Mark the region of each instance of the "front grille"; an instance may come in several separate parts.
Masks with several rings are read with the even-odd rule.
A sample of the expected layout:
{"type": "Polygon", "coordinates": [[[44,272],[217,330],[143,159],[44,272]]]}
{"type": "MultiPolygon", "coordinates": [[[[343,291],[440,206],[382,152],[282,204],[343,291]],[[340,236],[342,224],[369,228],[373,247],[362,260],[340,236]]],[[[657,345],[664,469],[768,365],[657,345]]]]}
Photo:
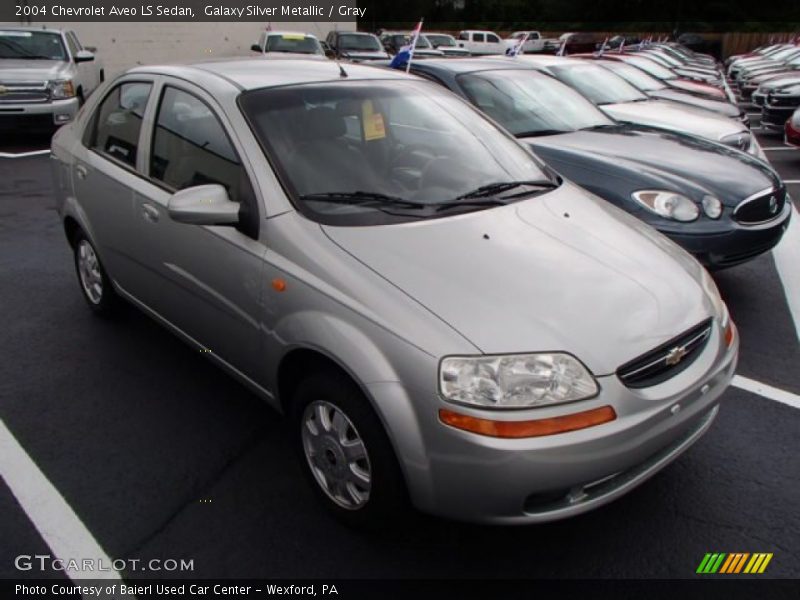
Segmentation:
{"type": "Polygon", "coordinates": [[[0,104],[21,103],[38,103],[50,101],[50,95],[47,86],[47,82],[0,82],[0,104]]]}
{"type": "Polygon", "coordinates": [[[621,381],[629,388],[644,388],[662,383],[686,369],[701,353],[711,333],[711,318],[707,320],[649,352],[625,364],[617,370],[617,374],[621,381]]]}
{"type": "Polygon", "coordinates": [[[786,199],[786,190],[782,188],[777,190],[768,190],[749,197],[738,204],[734,210],[733,215],[734,219],[738,222],[745,225],[755,225],[767,222],[777,217],[782,213],[786,199]]]}
{"type": "Polygon", "coordinates": [[[752,100],[755,105],[759,106],[763,106],[765,102],[765,95],[756,93],[755,92],[752,96],[752,100]]]}
{"type": "Polygon", "coordinates": [[[795,107],[800,105],[800,96],[793,95],[787,96],[782,96],[771,94],[768,96],[767,103],[768,105],[776,107],[795,107]]]}

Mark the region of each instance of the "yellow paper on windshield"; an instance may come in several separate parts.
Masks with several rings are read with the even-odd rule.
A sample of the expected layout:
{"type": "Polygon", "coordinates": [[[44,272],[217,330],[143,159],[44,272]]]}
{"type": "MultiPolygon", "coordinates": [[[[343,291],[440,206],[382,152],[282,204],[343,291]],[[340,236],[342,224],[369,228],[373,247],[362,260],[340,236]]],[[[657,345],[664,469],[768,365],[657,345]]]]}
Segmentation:
{"type": "Polygon", "coordinates": [[[283,34],[281,37],[286,40],[304,40],[305,36],[301,34],[283,34]]]}
{"type": "Polygon", "coordinates": [[[386,134],[384,120],[382,114],[374,111],[372,100],[365,100],[362,104],[362,120],[364,135],[364,140],[369,141],[386,138],[386,134]]]}

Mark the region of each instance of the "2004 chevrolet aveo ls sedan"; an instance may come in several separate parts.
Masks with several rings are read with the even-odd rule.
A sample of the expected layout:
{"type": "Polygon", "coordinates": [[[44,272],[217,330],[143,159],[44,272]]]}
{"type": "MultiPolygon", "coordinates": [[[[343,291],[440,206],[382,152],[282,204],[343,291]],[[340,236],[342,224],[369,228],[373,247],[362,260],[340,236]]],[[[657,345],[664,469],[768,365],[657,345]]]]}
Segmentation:
{"type": "Polygon", "coordinates": [[[530,523],[569,517],[606,503],[638,485],[683,452],[708,429],[735,368],[739,339],[713,282],[697,262],[660,234],[554,173],[522,145],[449,91],[403,73],[361,66],[286,59],[270,62],[241,60],[136,68],[108,83],[53,140],[52,156],[61,217],[74,254],[79,284],[91,310],[106,314],[121,297],[145,311],[288,415],[303,465],[320,498],[340,517],[356,525],[393,520],[408,503],[425,512],[458,519],[499,523],[530,523]]]}

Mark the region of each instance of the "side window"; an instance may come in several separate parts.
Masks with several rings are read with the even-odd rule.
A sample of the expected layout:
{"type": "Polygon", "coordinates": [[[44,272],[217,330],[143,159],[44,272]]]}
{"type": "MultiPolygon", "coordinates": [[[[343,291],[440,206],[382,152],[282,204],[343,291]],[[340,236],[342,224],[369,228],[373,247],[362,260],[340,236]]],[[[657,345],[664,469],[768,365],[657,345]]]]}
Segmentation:
{"type": "Polygon", "coordinates": [[[221,124],[210,108],[202,101],[190,94],[172,87],[166,87],[161,99],[153,137],[150,164],[150,176],[177,190],[204,184],[219,184],[224,185],[232,201],[241,202],[241,192],[243,184],[247,179],[244,169],[221,124]]]}
{"type": "Polygon", "coordinates": [[[84,141],[88,147],[102,154],[135,168],[138,145],[144,111],[152,88],[152,84],[143,82],[128,82],[116,86],[97,107],[87,130],[88,136],[84,141]]]}
{"type": "Polygon", "coordinates": [[[70,54],[73,59],[77,53],[80,49],[77,44],[73,36],[70,32],[65,35],[66,42],[69,49],[70,54]]]}
{"type": "Polygon", "coordinates": [[[501,39],[497,36],[493,34],[487,34],[487,41],[493,43],[499,43],[501,39]]]}
{"type": "Polygon", "coordinates": [[[461,31],[458,36],[458,40],[465,41],[469,41],[469,35],[467,32],[461,31]]]}
{"type": "Polygon", "coordinates": [[[483,33],[474,33],[473,36],[473,41],[476,42],[483,42],[485,41],[485,37],[483,33]]]}

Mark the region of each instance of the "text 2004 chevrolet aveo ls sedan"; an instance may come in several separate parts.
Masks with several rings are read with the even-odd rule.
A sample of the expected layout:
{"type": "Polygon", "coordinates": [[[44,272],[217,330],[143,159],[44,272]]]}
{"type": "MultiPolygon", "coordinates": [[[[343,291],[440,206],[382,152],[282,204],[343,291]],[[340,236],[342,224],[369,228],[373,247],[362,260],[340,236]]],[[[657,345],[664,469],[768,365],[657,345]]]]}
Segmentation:
{"type": "Polygon", "coordinates": [[[135,304],[288,414],[309,479],[331,511],[357,525],[392,518],[407,502],[424,511],[453,518],[498,523],[528,523],[568,517],[612,500],[648,478],[696,441],[709,427],[735,367],[739,340],[714,284],[698,263],[661,235],[549,170],[528,150],[464,102],[440,87],[400,73],[348,65],[292,60],[264,62],[247,60],[133,69],[105,86],[53,141],[54,170],[65,230],[74,252],[80,286],[92,310],[107,313],[121,297],[135,304]]]}

